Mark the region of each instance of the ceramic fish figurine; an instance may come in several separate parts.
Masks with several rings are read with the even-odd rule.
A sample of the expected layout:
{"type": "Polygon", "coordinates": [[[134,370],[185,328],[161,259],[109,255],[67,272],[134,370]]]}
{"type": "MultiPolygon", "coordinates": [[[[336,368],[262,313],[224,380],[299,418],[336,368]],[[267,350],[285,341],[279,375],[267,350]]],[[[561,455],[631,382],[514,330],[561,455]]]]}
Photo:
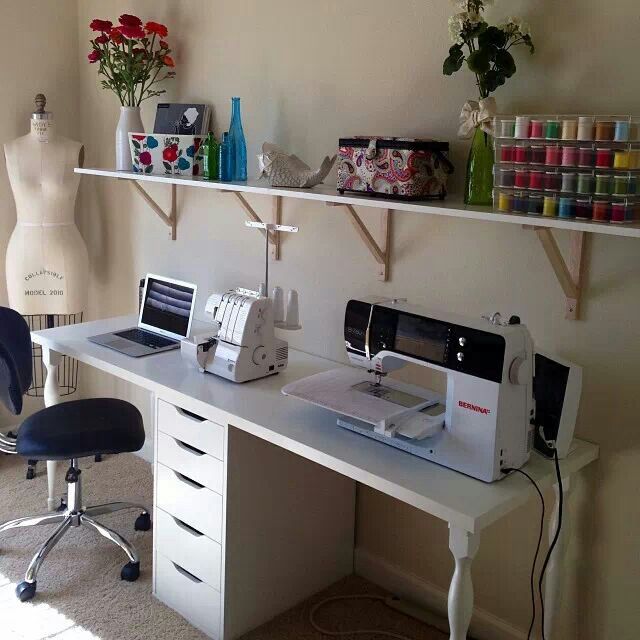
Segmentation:
{"type": "Polygon", "coordinates": [[[322,183],[332,168],[336,160],[335,154],[332,158],[325,157],[319,169],[314,171],[296,156],[287,154],[283,149],[272,143],[263,143],[262,152],[258,157],[260,172],[259,178],[267,177],[272,187],[310,188],[322,183]]]}

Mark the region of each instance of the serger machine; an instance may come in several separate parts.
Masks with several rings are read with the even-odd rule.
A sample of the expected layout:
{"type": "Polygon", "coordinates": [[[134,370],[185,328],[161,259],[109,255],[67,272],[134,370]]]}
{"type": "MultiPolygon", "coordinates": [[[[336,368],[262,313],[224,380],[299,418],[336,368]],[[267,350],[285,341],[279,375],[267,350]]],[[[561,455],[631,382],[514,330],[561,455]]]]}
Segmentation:
{"type": "Polygon", "coordinates": [[[318,374],[285,386],[282,392],[339,413],[338,425],[487,482],[502,478],[502,468],[519,468],[528,461],[533,441],[533,345],[528,329],[515,317],[503,323],[498,315],[479,320],[447,314],[432,313],[394,300],[350,300],[346,309],[344,335],[349,361],[358,368],[346,367],[318,374]],[[386,375],[409,363],[424,366],[446,374],[446,395],[428,389],[403,383],[386,375]]]}

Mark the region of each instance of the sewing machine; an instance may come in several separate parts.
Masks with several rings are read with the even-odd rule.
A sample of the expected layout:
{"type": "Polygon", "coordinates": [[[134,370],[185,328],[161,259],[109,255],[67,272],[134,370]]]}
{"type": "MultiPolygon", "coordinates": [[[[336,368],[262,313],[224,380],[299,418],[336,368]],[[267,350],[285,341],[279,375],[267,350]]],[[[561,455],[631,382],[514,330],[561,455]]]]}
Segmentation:
{"type": "Polygon", "coordinates": [[[285,386],[283,393],[329,409],[339,414],[338,425],[487,482],[502,478],[502,468],[519,468],[528,461],[533,441],[533,343],[527,328],[515,317],[504,323],[498,314],[479,320],[442,313],[432,313],[394,300],[350,300],[346,308],[344,334],[349,361],[358,368],[343,368],[315,375],[285,386]],[[445,395],[387,377],[388,373],[408,363],[427,367],[446,374],[447,386],[445,395]]]}

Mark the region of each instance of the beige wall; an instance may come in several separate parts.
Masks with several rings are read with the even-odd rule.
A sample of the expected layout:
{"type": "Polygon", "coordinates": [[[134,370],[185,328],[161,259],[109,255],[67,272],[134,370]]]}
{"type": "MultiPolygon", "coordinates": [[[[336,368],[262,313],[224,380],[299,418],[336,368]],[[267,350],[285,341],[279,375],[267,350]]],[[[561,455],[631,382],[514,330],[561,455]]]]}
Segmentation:
{"type": "MultiPolygon", "coordinates": [[[[300,233],[284,243],[282,262],[273,266],[272,282],[300,290],[303,331],[287,336],[294,347],[344,360],[341,334],[344,306],[348,297],[374,293],[406,296],[415,302],[475,315],[494,310],[521,315],[539,345],[584,365],[585,383],[578,434],[601,444],[603,458],[580,485],[576,501],[585,507],[573,526],[572,561],[581,595],[563,621],[562,638],[631,640],[637,636],[640,564],[637,543],[640,527],[637,493],[640,480],[637,426],[640,342],[640,245],[637,240],[596,236],[590,244],[584,321],[565,322],[561,291],[534,235],[518,227],[399,213],[395,218],[393,279],[384,285],[375,279],[372,261],[340,210],[298,201],[285,201],[285,222],[300,225],[300,233]]],[[[335,151],[338,136],[360,134],[429,136],[452,141],[453,159],[458,169],[453,186],[461,188],[467,144],[454,140],[460,104],[475,93],[470,75],[443,78],[440,65],[448,47],[446,21],[451,9],[448,0],[319,2],[238,0],[234,2],[143,0],[135,2],[86,0],[78,3],[79,54],[58,55],[61,65],[80,63],[78,103],[82,105],[83,139],[87,147],[87,165],[113,166],[113,135],[118,113],[116,99],[99,88],[94,67],[84,63],[89,20],[95,17],[113,18],[125,11],[168,23],[176,53],[178,78],[167,86],[169,100],[204,100],[214,105],[217,134],[229,123],[229,96],[241,95],[252,174],[256,150],[264,140],[274,140],[312,163],[335,151]]],[[[137,277],[151,270],[198,282],[202,294],[235,286],[255,286],[261,277],[262,247],[259,235],[244,228],[242,212],[231,195],[180,191],[178,241],[170,242],[166,230],[125,183],[84,178],[78,219],[92,259],[90,312],[93,318],[135,310],[137,277]]],[[[517,76],[496,95],[502,111],[640,112],[636,75],[638,0],[603,3],[596,0],[503,0],[491,14],[523,13],[532,24],[539,51],[533,58],[520,51],[517,76]]],[[[358,545],[412,574],[446,588],[451,569],[444,524],[365,488],[359,492],[358,545]]],[[[478,605],[520,628],[528,623],[528,571],[536,534],[538,506],[533,502],[505,522],[486,531],[474,569],[478,605]]],[[[93,392],[117,393],[147,402],[133,390],[85,371],[85,380],[94,380],[93,392]]],[[[28,24],[23,2],[14,11],[16,24],[28,24]]],[[[267,198],[251,198],[258,211],[270,212],[267,198]]],[[[168,189],[151,189],[160,202],[168,202],[168,189]]],[[[153,104],[142,113],[148,127],[152,126],[153,104]]],[[[21,104],[29,108],[32,90],[27,88],[21,104]]],[[[362,215],[374,225],[378,217],[371,210],[362,215]]]]}
{"type": "MultiPolygon", "coordinates": [[[[29,117],[35,107],[34,100],[36,93],[44,93],[48,100],[47,109],[54,113],[57,128],[61,134],[75,138],[79,136],[79,105],[77,97],[78,67],[77,61],[78,41],[76,26],[76,0],[59,0],[55,2],[43,2],[39,0],[22,0],[18,2],[3,2],[0,14],[0,50],[2,57],[0,68],[0,84],[2,91],[0,102],[0,145],[29,132],[29,117]]],[[[16,221],[15,207],[4,165],[4,152],[2,152],[0,179],[0,306],[7,303],[5,272],[5,250],[16,221]]],[[[6,415],[0,407],[0,418],[6,415]]]]}

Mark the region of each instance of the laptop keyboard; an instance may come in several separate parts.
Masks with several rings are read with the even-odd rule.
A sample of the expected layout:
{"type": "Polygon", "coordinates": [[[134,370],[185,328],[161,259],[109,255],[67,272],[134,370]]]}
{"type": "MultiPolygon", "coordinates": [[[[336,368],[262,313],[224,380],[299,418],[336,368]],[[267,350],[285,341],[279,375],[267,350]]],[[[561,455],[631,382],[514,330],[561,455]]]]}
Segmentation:
{"type": "Polygon", "coordinates": [[[135,328],[113,334],[120,337],[154,349],[166,347],[171,345],[175,345],[177,341],[163,337],[142,329],[135,328]]]}

